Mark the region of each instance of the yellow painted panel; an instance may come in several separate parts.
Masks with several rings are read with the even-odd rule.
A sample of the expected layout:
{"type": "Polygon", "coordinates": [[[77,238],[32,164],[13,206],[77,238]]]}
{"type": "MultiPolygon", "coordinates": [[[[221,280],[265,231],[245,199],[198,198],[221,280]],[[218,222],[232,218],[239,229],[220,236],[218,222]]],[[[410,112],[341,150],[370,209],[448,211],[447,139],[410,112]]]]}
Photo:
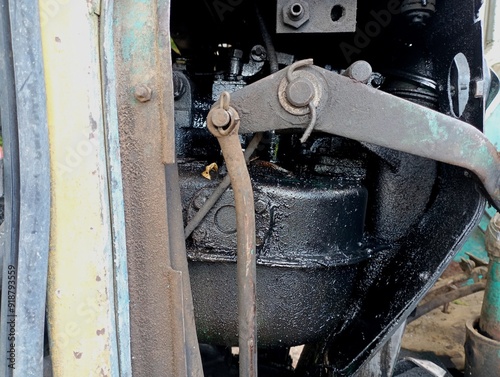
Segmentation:
{"type": "Polygon", "coordinates": [[[113,295],[109,211],[106,169],[105,165],[98,36],[98,18],[94,8],[98,1],[39,0],[42,29],[42,37],[47,94],[48,116],[51,155],[52,195],[51,249],[49,258],[48,307],[49,333],[54,377],[115,376],[116,350],[114,335],[113,309],[110,305],[113,295]]]}

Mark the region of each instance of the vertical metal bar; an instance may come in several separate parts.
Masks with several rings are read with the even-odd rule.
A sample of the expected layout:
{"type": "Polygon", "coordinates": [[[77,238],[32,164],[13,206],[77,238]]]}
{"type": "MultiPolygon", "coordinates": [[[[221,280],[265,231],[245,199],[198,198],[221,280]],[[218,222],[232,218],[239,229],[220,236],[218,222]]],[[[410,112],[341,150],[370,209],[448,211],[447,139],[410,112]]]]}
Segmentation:
{"type": "Polygon", "coordinates": [[[134,377],[166,376],[179,377],[187,375],[183,287],[182,273],[172,269],[168,214],[167,189],[164,162],[172,162],[173,147],[169,136],[173,130],[173,100],[170,53],[169,16],[170,0],[122,0],[114,3],[114,32],[116,87],[122,167],[129,281],[132,369],[134,377]]]}
{"type": "MultiPolygon", "coordinates": [[[[16,86],[16,99],[19,139],[20,185],[21,195],[20,200],[19,250],[17,271],[7,266],[8,280],[13,272],[17,275],[16,298],[16,315],[5,318],[11,326],[15,325],[15,341],[12,341],[15,349],[14,376],[40,376],[43,372],[43,356],[47,271],[49,248],[50,212],[50,185],[49,150],[45,86],[38,6],[37,0],[10,0],[9,5],[16,86]]],[[[8,291],[13,281],[9,280],[8,291]]]]}
{"type": "Polygon", "coordinates": [[[219,101],[222,108],[209,112],[207,119],[207,127],[217,139],[220,145],[231,181],[231,185],[234,193],[236,213],[237,241],[237,268],[238,302],[239,360],[240,377],[257,377],[257,336],[256,313],[256,254],[255,221],[254,199],[252,186],[245,159],[238,136],[239,116],[232,108],[227,108],[223,103],[225,98],[229,104],[229,94],[224,92],[219,101]],[[231,123],[227,128],[224,120],[227,117],[231,123]],[[223,109],[225,110],[217,113],[215,111],[223,109]]]}
{"type": "Polygon", "coordinates": [[[485,241],[490,261],[488,268],[487,281],[479,323],[480,328],[482,332],[493,340],[500,341],[500,215],[498,212],[490,221],[486,233],[485,241]]]}
{"type": "Polygon", "coordinates": [[[114,271],[114,279],[115,291],[118,355],[120,377],[132,377],[130,341],[130,320],[128,279],[125,220],[122,177],[118,117],[116,89],[114,32],[113,18],[114,0],[103,0],[101,4],[101,23],[100,34],[101,60],[103,79],[103,98],[106,141],[107,161],[109,176],[108,182],[109,188],[112,238],[114,271]]]}
{"type": "Polygon", "coordinates": [[[6,357],[0,357],[0,374],[6,377],[12,376],[13,369],[9,368],[10,358],[10,346],[9,333],[10,327],[7,320],[7,315],[15,314],[15,307],[9,306],[9,302],[15,305],[15,299],[9,301],[8,278],[8,269],[10,265],[17,269],[17,256],[19,236],[19,203],[20,199],[19,164],[19,154],[17,123],[17,112],[15,100],[15,85],[11,38],[10,15],[8,8],[8,0],[0,0],[0,83],[0,121],[2,128],[2,132],[4,151],[4,175],[5,208],[4,219],[5,228],[3,258],[2,285],[0,321],[0,354],[6,357]]]}

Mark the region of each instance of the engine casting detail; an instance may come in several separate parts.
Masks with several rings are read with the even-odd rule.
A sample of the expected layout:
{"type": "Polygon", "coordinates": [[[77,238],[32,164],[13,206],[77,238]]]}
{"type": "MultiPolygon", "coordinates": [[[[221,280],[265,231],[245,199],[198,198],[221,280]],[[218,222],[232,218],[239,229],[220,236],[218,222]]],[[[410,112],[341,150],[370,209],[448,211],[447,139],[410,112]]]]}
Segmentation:
{"type": "Polygon", "coordinates": [[[468,0],[334,1],[295,0],[227,2],[223,12],[208,2],[172,1],[172,36],[181,54],[173,52],[176,139],[186,242],[197,332],[203,355],[233,361],[224,374],[221,364],[203,366],[225,376],[237,373],[238,357],[223,349],[241,344],[239,274],[240,262],[237,195],[228,158],[206,126],[223,140],[233,134],[234,148],[240,155],[240,168],[248,170],[253,193],[255,228],[255,296],[259,375],[350,377],[398,330],[457,251],[483,211],[486,196],[496,206],[500,205],[498,186],[500,161],[493,147],[481,133],[484,107],[490,97],[488,76],[483,71],[480,24],[477,20],[477,7],[468,0]],[[290,346],[307,344],[295,371],[286,360],[290,346]],[[206,167],[216,164],[220,169],[206,172],[206,167]],[[194,3],[207,11],[193,12],[194,3]]]}

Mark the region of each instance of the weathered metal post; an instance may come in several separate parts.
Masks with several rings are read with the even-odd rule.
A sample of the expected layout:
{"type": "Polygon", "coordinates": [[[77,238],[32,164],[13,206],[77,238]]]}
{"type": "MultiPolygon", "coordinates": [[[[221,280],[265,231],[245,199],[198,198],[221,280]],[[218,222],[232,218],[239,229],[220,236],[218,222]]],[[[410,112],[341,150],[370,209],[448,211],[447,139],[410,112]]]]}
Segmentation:
{"type": "Polygon", "coordinates": [[[500,213],[497,213],[491,220],[486,233],[486,246],[490,260],[487,278],[487,284],[480,318],[466,322],[466,340],[465,347],[466,355],[465,376],[470,377],[485,377],[500,376],[500,213]]]}

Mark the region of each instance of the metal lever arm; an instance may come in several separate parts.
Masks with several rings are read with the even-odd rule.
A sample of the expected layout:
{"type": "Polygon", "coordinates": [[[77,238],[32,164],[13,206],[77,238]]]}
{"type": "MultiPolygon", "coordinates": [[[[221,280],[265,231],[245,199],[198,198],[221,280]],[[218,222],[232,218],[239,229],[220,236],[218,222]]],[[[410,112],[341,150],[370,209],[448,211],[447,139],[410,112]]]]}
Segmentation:
{"type": "Polygon", "coordinates": [[[223,92],[218,103],[209,113],[207,117],[207,127],[212,134],[216,136],[221,148],[230,178],[235,200],[237,237],[237,268],[238,302],[239,357],[239,376],[244,377],[257,377],[256,288],[256,252],[254,198],[251,182],[238,134],[239,122],[239,116],[229,104],[229,96],[228,92],[223,92]]]}
{"type": "MultiPolygon", "coordinates": [[[[317,116],[315,130],[381,146],[454,165],[466,168],[478,176],[496,208],[500,210],[500,158],[495,148],[481,132],[467,123],[408,101],[380,91],[358,82],[315,66],[304,66],[294,72],[296,77],[301,75],[310,82],[314,90],[314,98],[316,102],[317,116]]],[[[240,115],[240,133],[251,133],[295,128],[302,129],[309,123],[309,116],[297,111],[284,101],[288,71],[284,69],[232,94],[232,106],[240,115]]]]}

